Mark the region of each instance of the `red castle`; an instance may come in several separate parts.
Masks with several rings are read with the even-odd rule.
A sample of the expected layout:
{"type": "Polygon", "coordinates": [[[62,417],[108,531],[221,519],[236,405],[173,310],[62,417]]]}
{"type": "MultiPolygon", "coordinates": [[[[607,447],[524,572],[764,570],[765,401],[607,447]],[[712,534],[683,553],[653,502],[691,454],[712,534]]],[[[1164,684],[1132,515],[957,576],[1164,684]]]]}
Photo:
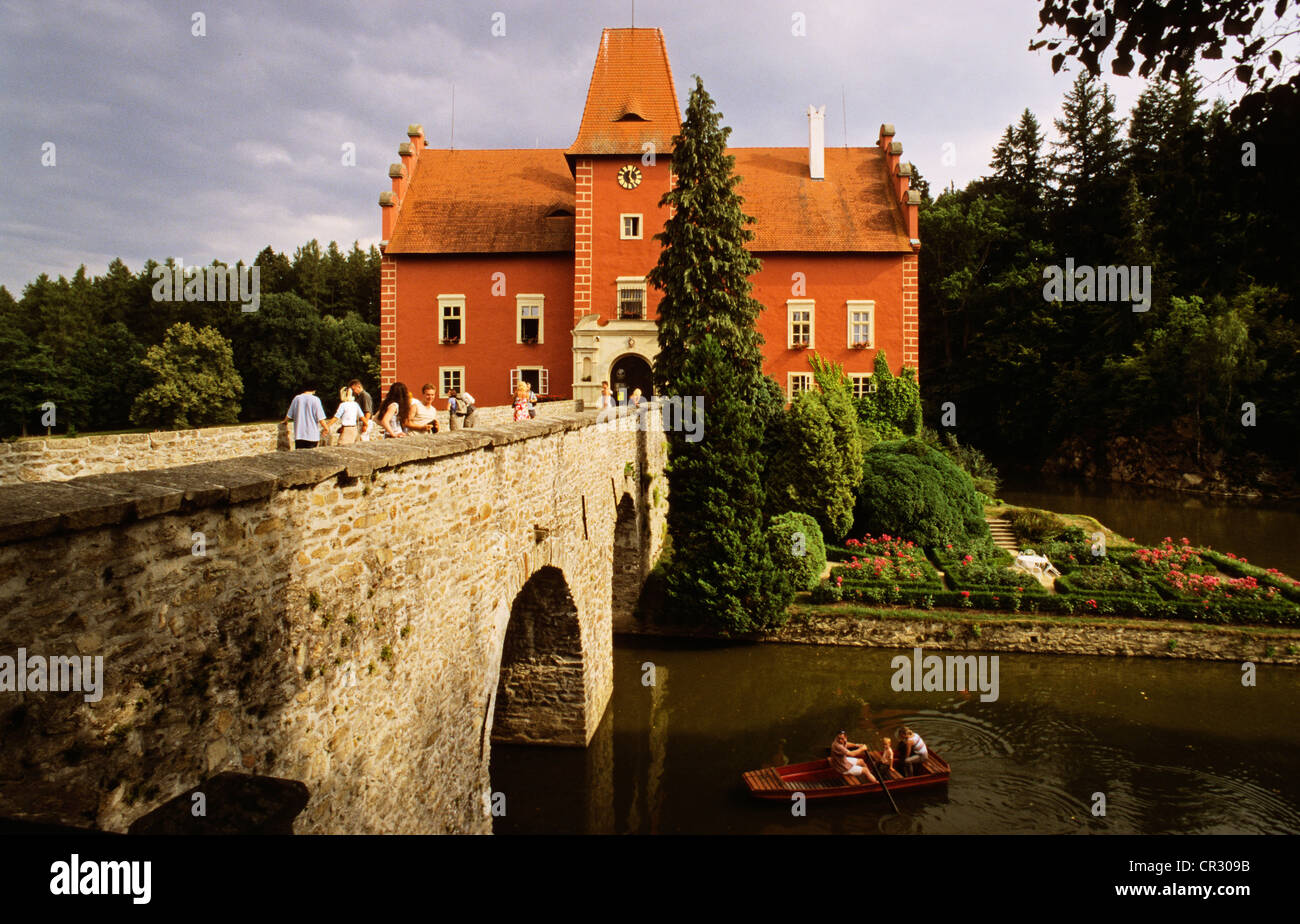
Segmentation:
{"type": "MultiPolygon", "coordinates": [[[[635,388],[650,394],[650,367],[657,352],[657,292],[644,278],[657,262],[665,212],[657,203],[673,184],[672,143],[682,119],[663,36],[657,28],[604,29],[577,137],[568,149],[450,150],[427,148],[422,128],[413,124],[390,172],[392,190],[382,194],[381,374],[383,387],[402,379],[414,390],[429,381],[444,399],[452,387],[471,390],[481,405],[508,403],[515,383],[522,377],[544,398],[578,398],[593,407],[605,380],[621,399],[635,388]]],[[[889,123],[881,126],[877,147],[824,148],[824,109],[809,108],[809,148],[731,148],[745,212],[757,219],[750,248],[762,261],[752,293],[764,307],[757,324],[764,339],[764,369],[792,395],[811,386],[810,351],[841,364],[860,395],[868,390],[876,351],[885,350],[895,373],[917,365],[918,192],[909,188],[912,171],[889,123]]]]}

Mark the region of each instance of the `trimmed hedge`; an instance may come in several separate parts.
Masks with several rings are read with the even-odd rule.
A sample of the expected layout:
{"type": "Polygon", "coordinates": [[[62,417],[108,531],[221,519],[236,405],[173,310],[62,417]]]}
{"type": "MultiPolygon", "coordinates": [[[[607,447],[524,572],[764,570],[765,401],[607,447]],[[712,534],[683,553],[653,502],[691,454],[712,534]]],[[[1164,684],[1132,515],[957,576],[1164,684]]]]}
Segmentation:
{"type": "Polygon", "coordinates": [[[1223,573],[1236,577],[1254,577],[1260,582],[1276,589],[1284,596],[1293,601],[1300,602],[1300,584],[1275,569],[1271,571],[1248,563],[1232,556],[1209,549],[1200,551],[1201,558],[1211,562],[1223,573]]]}
{"type": "Polygon", "coordinates": [[[1114,563],[1108,562],[1090,567],[1077,567],[1064,573],[1057,578],[1056,585],[1058,592],[1076,593],[1088,595],[1099,593],[1107,594],[1126,593],[1148,596],[1156,596],[1157,592],[1152,581],[1142,576],[1138,576],[1114,563]],[[1108,577],[1119,582],[1119,586],[1104,587],[1094,585],[1108,577]]]}
{"type": "Polygon", "coordinates": [[[812,602],[822,604],[843,601],[856,601],[872,605],[904,605],[922,609],[947,608],[1086,616],[1090,615],[1189,621],[1213,624],[1264,625],[1300,628],[1300,607],[1287,603],[1270,603],[1242,600],[1217,601],[1208,606],[1198,601],[1165,600],[1149,595],[1126,595],[1121,593],[1065,594],[1011,594],[986,591],[935,591],[920,589],[849,585],[838,587],[824,580],[812,593],[812,602]]]}
{"type": "Polygon", "coordinates": [[[956,590],[988,591],[992,593],[1017,592],[1023,595],[1044,595],[1049,592],[1030,574],[1010,569],[1014,559],[1009,552],[991,545],[970,549],[937,549],[932,552],[934,558],[944,572],[949,584],[956,590]],[[971,564],[963,565],[962,559],[968,554],[973,558],[971,564]]]}
{"type": "Polygon", "coordinates": [[[844,546],[826,543],[824,545],[827,560],[834,562],[848,562],[858,553],[844,546]]]}

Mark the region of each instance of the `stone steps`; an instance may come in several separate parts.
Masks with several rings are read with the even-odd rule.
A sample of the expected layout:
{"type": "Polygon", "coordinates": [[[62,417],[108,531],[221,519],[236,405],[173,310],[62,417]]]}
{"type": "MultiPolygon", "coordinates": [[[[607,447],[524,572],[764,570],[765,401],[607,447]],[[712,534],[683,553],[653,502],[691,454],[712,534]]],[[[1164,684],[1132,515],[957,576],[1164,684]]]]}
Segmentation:
{"type": "Polygon", "coordinates": [[[1009,522],[999,517],[985,517],[995,545],[1008,551],[1014,555],[1020,551],[1015,535],[1009,522]]]}

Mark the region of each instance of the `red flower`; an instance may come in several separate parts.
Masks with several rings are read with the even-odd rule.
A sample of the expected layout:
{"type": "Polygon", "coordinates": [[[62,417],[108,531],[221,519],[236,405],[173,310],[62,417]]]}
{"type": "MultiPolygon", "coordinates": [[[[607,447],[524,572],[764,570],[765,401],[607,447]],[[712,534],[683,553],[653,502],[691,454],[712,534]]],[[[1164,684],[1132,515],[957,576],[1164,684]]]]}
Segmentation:
{"type": "Polygon", "coordinates": [[[1097,609],[1097,604],[1095,599],[1090,599],[1086,601],[1092,608],[1097,609]]]}
{"type": "Polygon", "coordinates": [[[968,590],[964,590],[960,592],[962,596],[968,598],[970,595],[970,591],[968,590]]]}

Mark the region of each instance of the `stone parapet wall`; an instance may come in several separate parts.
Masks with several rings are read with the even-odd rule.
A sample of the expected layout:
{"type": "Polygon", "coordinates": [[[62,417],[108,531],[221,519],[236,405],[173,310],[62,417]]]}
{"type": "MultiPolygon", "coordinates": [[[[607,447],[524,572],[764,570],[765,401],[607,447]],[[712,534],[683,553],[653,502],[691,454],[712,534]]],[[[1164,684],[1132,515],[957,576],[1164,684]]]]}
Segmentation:
{"type": "Polygon", "coordinates": [[[84,475],[152,469],[252,455],[289,448],[283,428],[273,422],[231,426],[145,433],[89,435],[81,437],[31,437],[0,443],[0,485],[65,480],[84,475]]]}
{"type": "Polygon", "coordinates": [[[89,475],[58,483],[0,486],[0,654],[103,656],[103,698],[88,703],[79,692],[0,692],[0,816],[121,831],[170,799],[224,771],[301,781],[311,793],[296,832],[487,832],[492,828],[486,801],[493,709],[507,628],[522,589],[539,575],[573,601],[580,637],[565,650],[566,734],[579,745],[591,739],[612,691],[611,591],[617,504],[629,495],[646,523],[660,522],[637,483],[662,474],[661,433],[597,427],[595,412],[565,415],[544,406],[539,419],[506,426],[299,452],[277,452],[151,471],[89,475]]]}
{"type": "MultiPolygon", "coordinates": [[[[80,476],[119,472],[144,471],[291,449],[285,425],[275,422],[145,433],[90,435],[79,437],[33,437],[0,443],[0,485],[68,480],[80,476]]],[[[512,405],[480,407],[476,425],[483,427],[512,422],[512,405]]],[[[573,412],[573,401],[539,403],[538,418],[548,418],[573,412]]],[[[448,429],[448,413],[444,410],[438,414],[441,429],[448,429]]],[[[326,413],[334,411],[326,401],[326,413]]]]}

